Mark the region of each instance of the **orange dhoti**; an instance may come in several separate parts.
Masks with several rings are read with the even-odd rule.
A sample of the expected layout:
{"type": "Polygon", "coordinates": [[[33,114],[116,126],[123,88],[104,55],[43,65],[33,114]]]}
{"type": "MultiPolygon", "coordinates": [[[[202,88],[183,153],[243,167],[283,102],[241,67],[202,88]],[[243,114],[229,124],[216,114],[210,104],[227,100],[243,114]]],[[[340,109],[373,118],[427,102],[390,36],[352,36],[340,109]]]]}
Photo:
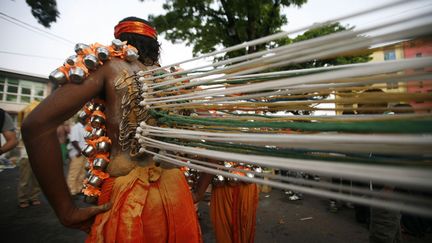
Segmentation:
{"type": "Polygon", "coordinates": [[[210,205],[210,210],[211,218],[215,233],[217,242],[222,243],[239,243],[254,242],[256,219],[256,212],[258,201],[258,189],[256,184],[249,184],[239,183],[236,185],[232,185],[214,186],[212,189],[212,195],[210,205]]]}
{"type": "Polygon", "coordinates": [[[128,175],[116,178],[113,183],[111,195],[112,208],[108,211],[97,216],[91,230],[86,242],[131,242],[135,243],[174,242],[201,242],[201,236],[198,221],[190,191],[183,175],[178,169],[173,169],[165,170],[158,167],[150,166],[152,167],[137,167],[131,171],[128,175]]]}

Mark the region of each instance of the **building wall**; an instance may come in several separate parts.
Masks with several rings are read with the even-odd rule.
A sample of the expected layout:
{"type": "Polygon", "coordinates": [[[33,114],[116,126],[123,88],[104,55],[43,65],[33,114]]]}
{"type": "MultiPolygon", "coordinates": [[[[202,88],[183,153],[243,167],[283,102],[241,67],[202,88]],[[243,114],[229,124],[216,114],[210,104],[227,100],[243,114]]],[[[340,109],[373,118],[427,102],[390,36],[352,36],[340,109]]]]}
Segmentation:
{"type": "MultiPolygon", "coordinates": [[[[393,44],[382,47],[375,49],[373,53],[369,56],[372,58],[370,62],[380,62],[387,61],[404,59],[404,54],[403,45],[399,43],[393,44]]],[[[406,87],[400,83],[378,83],[380,84],[375,84],[365,87],[361,90],[354,90],[347,93],[361,93],[367,90],[381,90],[385,92],[392,92],[396,93],[401,92],[406,92],[406,87]]],[[[343,105],[336,105],[336,108],[340,108],[351,109],[355,110],[357,108],[357,104],[347,104],[343,105]]],[[[354,111],[347,111],[343,112],[339,110],[335,112],[338,115],[354,113],[354,111]]],[[[345,95],[342,93],[338,93],[335,97],[336,99],[341,98],[345,95]]]]}
{"type": "Polygon", "coordinates": [[[0,69],[0,104],[1,108],[8,112],[16,123],[18,113],[31,102],[35,100],[40,101],[44,99],[51,91],[51,84],[48,79],[49,78],[41,77],[36,75],[19,73],[10,70],[6,70],[0,69]]]}
{"type": "Polygon", "coordinates": [[[383,61],[388,60],[387,58],[392,56],[390,52],[394,52],[394,56],[395,58],[394,60],[404,59],[404,55],[403,46],[400,44],[395,44],[397,45],[392,45],[380,48],[373,52],[371,56],[372,58],[371,62],[379,62],[383,61]]]}
{"type": "MultiPolygon", "coordinates": [[[[380,48],[373,52],[371,56],[372,58],[371,62],[379,62],[395,60],[400,60],[405,58],[404,52],[404,48],[403,44],[398,43],[380,48]]],[[[406,92],[406,86],[401,83],[385,83],[387,84],[382,84],[372,85],[373,88],[381,89],[385,92],[395,93],[406,92]]]]}
{"type": "MultiPolygon", "coordinates": [[[[411,41],[404,43],[404,54],[406,58],[417,58],[421,57],[432,56],[432,39],[431,37],[425,38],[411,41]]],[[[407,92],[410,93],[432,93],[432,80],[422,80],[418,81],[408,81],[407,92]]],[[[425,112],[431,112],[432,108],[432,102],[412,102],[409,104],[418,110],[416,111],[422,113],[425,112]]],[[[420,73],[425,71],[430,72],[432,71],[431,67],[426,68],[415,70],[411,69],[406,71],[406,73],[414,73],[418,72],[420,73]]]]}

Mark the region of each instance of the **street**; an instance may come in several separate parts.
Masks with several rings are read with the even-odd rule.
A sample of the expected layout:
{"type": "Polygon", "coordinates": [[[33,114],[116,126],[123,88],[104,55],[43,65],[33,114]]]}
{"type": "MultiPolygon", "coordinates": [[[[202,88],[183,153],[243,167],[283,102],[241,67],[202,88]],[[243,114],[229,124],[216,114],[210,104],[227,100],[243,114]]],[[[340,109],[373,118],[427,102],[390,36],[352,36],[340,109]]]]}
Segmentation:
{"type": "MultiPolygon", "coordinates": [[[[356,222],[353,209],[345,207],[336,213],[328,212],[328,200],[306,195],[300,201],[289,201],[287,196],[283,194],[281,190],[274,189],[269,193],[260,193],[260,198],[257,216],[256,235],[255,242],[297,242],[312,243],[316,242],[355,243],[368,242],[368,231],[366,227],[356,222]]],[[[42,205],[22,209],[17,206],[16,189],[18,178],[18,168],[3,170],[0,174],[0,213],[1,217],[0,226],[1,242],[18,242],[22,243],[31,242],[60,242],[65,243],[84,242],[86,234],[82,232],[63,227],[58,221],[54,213],[45,198],[42,198],[42,205]]],[[[208,200],[200,203],[200,220],[204,242],[215,242],[211,226],[208,207],[208,200]]],[[[411,243],[432,242],[432,237],[429,232],[424,238],[415,238],[406,234],[402,234],[403,242],[411,243]]]]}

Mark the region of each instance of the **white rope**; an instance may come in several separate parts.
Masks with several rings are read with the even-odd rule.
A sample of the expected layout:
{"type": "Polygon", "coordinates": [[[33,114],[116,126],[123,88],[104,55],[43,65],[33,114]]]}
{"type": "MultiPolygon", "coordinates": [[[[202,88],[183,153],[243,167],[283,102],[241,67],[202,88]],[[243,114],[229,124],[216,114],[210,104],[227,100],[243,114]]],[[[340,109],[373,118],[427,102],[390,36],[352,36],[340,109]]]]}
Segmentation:
{"type": "Polygon", "coordinates": [[[217,133],[194,131],[182,129],[162,128],[145,125],[141,127],[146,135],[160,137],[179,138],[199,141],[200,140],[222,142],[229,143],[229,142],[249,145],[270,146],[276,146],[280,148],[319,150],[337,152],[364,153],[389,154],[398,155],[415,155],[432,156],[432,135],[370,135],[348,134],[270,134],[224,133],[217,133]]]}
{"type": "Polygon", "coordinates": [[[197,148],[182,146],[163,142],[149,138],[144,138],[143,146],[150,146],[165,150],[169,150],[212,158],[223,161],[243,162],[266,167],[309,172],[313,174],[321,174],[333,176],[339,176],[351,178],[354,180],[373,181],[381,183],[388,183],[394,185],[404,185],[412,187],[427,188],[432,188],[432,171],[414,168],[406,167],[371,165],[366,165],[352,164],[349,162],[333,162],[295,159],[287,158],[279,158],[267,156],[249,155],[234,153],[208,150],[197,148]]]}
{"type": "Polygon", "coordinates": [[[296,185],[283,183],[275,181],[262,179],[245,177],[219,170],[213,169],[198,165],[188,163],[153,152],[145,149],[144,152],[155,155],[169,163],[179,166],[184,166],[217,175],[218,174],[228,177],[251,183],[265,184],[274,187],[306,193],[327,198],[333,198],[337,200],[340,200],[369,205],[379,207],[410,212],[425,215],[432,215],[432,210],[428,207],[417,205],[401,204],[403,203],[385,200],[381,200],[373,198],[369,198],[328,191],[296,185]]]}
{"type": "MultiPolygon", "coordinates": [[[[309,186],[317,188],[322,188],[330,190],[334,190],[347,192],[354,193],[361,195],[377,197],[385,197],[392,200],[402,200],[415,203],[419,203],[428,204],[432,203],[431,199],[420,197],[413,197],[410,195],[399,193],[395,193],[388,195],[386,195],[376,191],[372,191],[368,188],[353,186],[343,185],[339,185],[322,180],[318,181],[299,178],[266,173],[261,172],[257,172],[253,170],[246,170],[240,169],[233,167],[229,168],[222,165],[190,158],[184,157],[177,155],[167,153],[163,153],[165,156],[179,160],[197,164],[204,166],[208,168],[213,168],[229,172],[235,171],[237,172],[254,174],[254,176],[265,177],[268,179],[287,182],[296,184],[304,186],[309,186]]],[[[164,162],[159,160],[160,159],[159,155],[155,155],[153,159],[158,162],[164,162]]]]}
{"type": "Polygon", "coordinates": [[[189,102],[187,104],[181,103],[168,103],[171,102],[175,102],[179,101],[177,95],[170,96],[171,99],[167,100],[163,100],[159,98],[152,98],[146,99],[147,104],[164,104],[162,105],[156,105],[152,108],[170,108],[182,106],[188,106],[200,104],[213,104],[228,101],[243,100],[255,98],[270,97],[275,97],[282,95],[292,95],[316,92],[337,88],[348,87],[359,87],[362,85],[385,83],[397,83],[426,80],[432,78],[432,74],[425,74],[421,75],[403,77],[390,77],[387,79],[375,79],[360,81],[358,82],[342,83],[314,84],[309,84],[290,86],[289,88],[270,92],[261,92],[248,95],[244,95],[231,97],[221,96],[224,98],[215,98],[202,100],[199,91],[193,93],[197,96],[189,97],[189,102]]]}
{"type": "MultiPolygon", "coordinates": [[[[429,66],[432,61],[432,57],[421,57],[421,58],[397,60],[371,63],[362,63],[354,65],[349,68],[334,71],[289,78],[285,78],[266,82],[249,84],[244,86],[228,87],[221,90],[206,90],[190,94],[177,95],[175,101],[187,100],[193,98],[202,98],[220,95],[228,95],[240,93],[258,92],[262,90],[277,89],[285,88],[296,85],[302,85],[310,83],[318,83],[333,82],[339,79],[358,77],[387,73],[396,72],[407,69],[411,69],[429,66]]],[[[165,98],[169,99],[170,97],[165,98]]]]}

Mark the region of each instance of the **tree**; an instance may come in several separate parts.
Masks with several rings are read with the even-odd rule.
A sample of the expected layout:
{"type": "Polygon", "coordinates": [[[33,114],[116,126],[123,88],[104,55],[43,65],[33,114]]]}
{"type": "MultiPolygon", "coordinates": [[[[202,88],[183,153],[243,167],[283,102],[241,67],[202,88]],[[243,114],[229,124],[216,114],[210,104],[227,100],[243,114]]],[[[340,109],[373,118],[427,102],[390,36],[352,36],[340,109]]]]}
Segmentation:
{"type": "Polygon", "coordinates": [[[48,28],[51,26],[51,23],[56,22],[57,18],[59,15],[57,8],[56,0],[26,0],[26,2],[31,8],[31,12],[33,16],[37,19],[39,23],[48,28]]]}
{"type": "MultiPolygon", "coordinates": [[[[155,25],[159,33],[165,33],[165,38],[173,42],[182,41],[186,42],[186,45],[192,45],[194,55],[212,52],[219,46],[228,47],[275,33],[279,31],[281,26],[287,23],[287,19],[285,15],[281,14],[281,8],[294,5],[299,7],[304,4],[308,0],[238,0],[234,1],[222,0],[167,0],[163,7],[168,13],[156,16],[150,15],[149,18],[155,25]]],[[[240,50],[226,54],[226,58],[242,55],[246,53],[246,50],[240,50]]],[[[252,53],[265,48],[265,45],[248,47],[247,52],[252,53]]]]}
{"type": "MultiPolygon", "coordinates": [[[[367,62],[371,60],[370,52],[362,52],[364,53],[359,53],[347,55],[342,55],[337,57],[325,59],[315,59],[302,63],[289,66],[283,69],[299,69],[320,67],[327,66],[343,65],[347,64],[367,62]]],[[[280,45],[293,43],[307,40],[331,34],[342,31],[349,31],[353,29],[353,27],[342,25],[338,22],[319,27],[307,31],[303,34],[298,36],[293,39],[284,39],[278,44],[280,45]]],[[[357,36],[357,38],[366,38],[361,36],[357,36]]]]}

